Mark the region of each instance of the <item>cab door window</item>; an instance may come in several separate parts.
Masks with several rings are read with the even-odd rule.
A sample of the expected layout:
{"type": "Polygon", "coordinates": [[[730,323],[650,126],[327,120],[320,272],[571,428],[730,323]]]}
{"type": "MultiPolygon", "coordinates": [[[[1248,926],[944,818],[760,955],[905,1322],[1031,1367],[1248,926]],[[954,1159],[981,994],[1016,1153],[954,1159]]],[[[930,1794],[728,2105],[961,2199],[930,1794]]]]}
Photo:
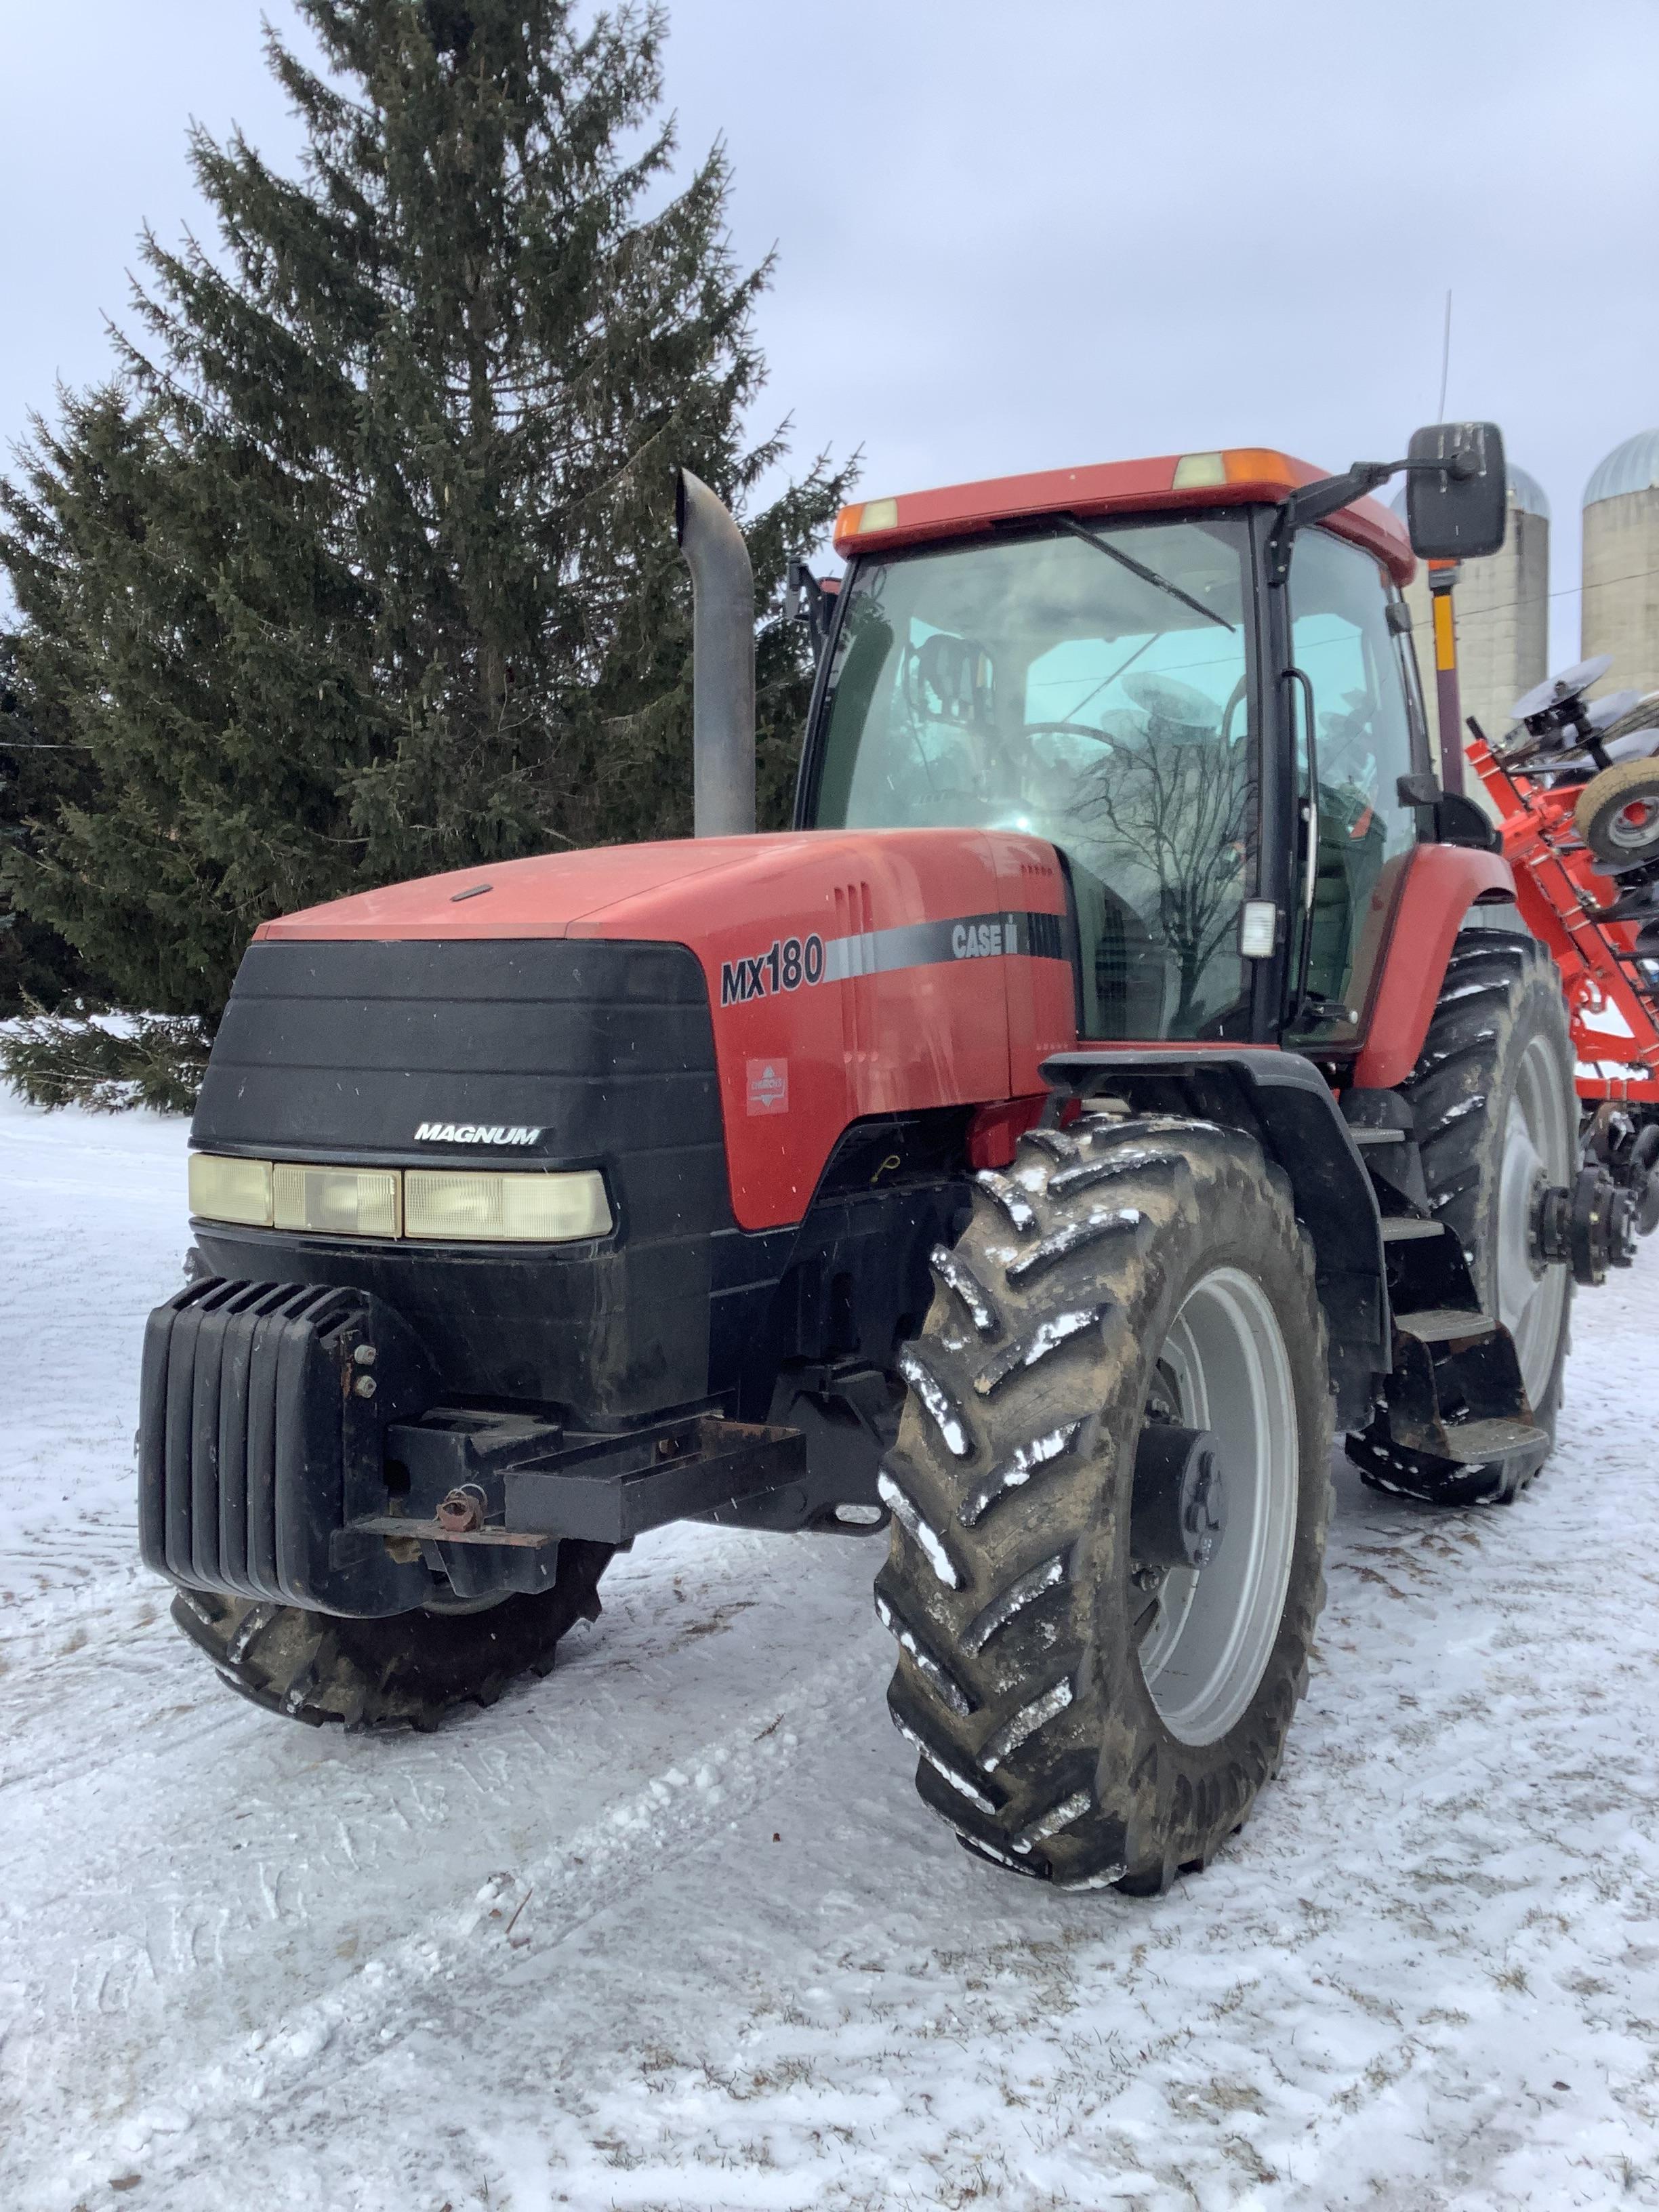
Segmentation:
{"type": "Polygon", "coordinates": [[[1384,568],[1367,552],[1317,529],[1297,537],[1289,582],[1293,663],[1308,684],[1290,687],[1297,732],[1299,786],[1304,800],[1308,791],[1307,712],[1310,691],[1316,765],[1316,830],[1311,913],[1299,915],[1291,987],[1301,971],[1306,931],[1306,994],[1296,1033],[1332,1042],[1354,1034],[1354,1023],[1311,1010],[1311,1002],[1362,1012],[1401,874],[1416,837],[1416,812],[1397,795],[1397,780],[1413,768],[1413,723],[1397,643],[1386,616],[1395,589],[1384,568]]]}

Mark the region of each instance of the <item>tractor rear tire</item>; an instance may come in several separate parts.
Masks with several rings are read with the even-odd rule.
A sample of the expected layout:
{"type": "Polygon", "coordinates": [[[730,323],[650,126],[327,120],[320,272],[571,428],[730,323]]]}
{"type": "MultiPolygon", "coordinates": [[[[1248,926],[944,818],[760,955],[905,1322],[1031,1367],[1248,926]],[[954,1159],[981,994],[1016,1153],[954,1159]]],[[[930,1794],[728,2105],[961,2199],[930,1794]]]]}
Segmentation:
{"type": "Polygon", "coordinates": [[[348,1732],[436,1729],[449,1711],[467,1702],[487,1707],[522,1673],[549,1674],[560,1641],[579,1620],[594,1620],[601,1611],[596,1586],[613,1553],[608,1544],[562,1541],[553,1588],[533,1595],[515,1594],[477,1611],[416,1611],[380,1619],[348,1618],[187,1589],[176,1595],[171,1609],[176,1624],[206,1654],[228,1685],[264,1709],[313,1726],[338,1722],[348,1732]]]}
{"type": "Polygon", "coordinates": [[[1577,1152],[1577,1107],[1571,1039],[1558,973],[1544,945],[1516,933],[1476,930],[1456,938],[1422,1052],[1401,1092],[1412,1106],[1431,1213],[1461,1239],[1482,1309],[1511,1328],[1534,1421],[1550,1442],[1516,1459],[1470,1468],[1394,1446],[1382,1432],[1347,1440],[1348,1455],[1370,1486],[1443,1506],[1511,1502],[1542,1467],[1553,1446],[1570,1330],[1572,1280],[1565,1264],[1537,1260],[1531,1234],[1532,1202],[1539,1183],[1570,1188],[1577,1152]]]}
{"type": "Polygon", "coordinates": [[[1240,1825],[1279,1765],[1323,1598],[1322,1558],[1330,1500],[1331,1396],[1313,1255],[1283,1175],[1246,1136],[1204,1123],[1154,1116],[1114,1124],[1089,1115],[1072,1133],[1039,1129],[1021,1140],[1011,1175],[982,1174],[963,1238],[932,1255],[938,1288],[921,1335],[901,1356],[908,1395],[879,1488],[893,1515],[890,1556],[877,1582],[877,1610],[901,1646],[889,1702],[896,1727],[918,1749],[918,1791],[977,1856],[1064,1888],[1161,1892],[1178,1870],[1201,1866],[1240,1825]],[[1202,1569],[1147,1567],[1135,1523],[1137,1450],[1144,1425],[1162,1420],[1219,1437],[1228,1523],[1214,1556],[1202,1569]]]}

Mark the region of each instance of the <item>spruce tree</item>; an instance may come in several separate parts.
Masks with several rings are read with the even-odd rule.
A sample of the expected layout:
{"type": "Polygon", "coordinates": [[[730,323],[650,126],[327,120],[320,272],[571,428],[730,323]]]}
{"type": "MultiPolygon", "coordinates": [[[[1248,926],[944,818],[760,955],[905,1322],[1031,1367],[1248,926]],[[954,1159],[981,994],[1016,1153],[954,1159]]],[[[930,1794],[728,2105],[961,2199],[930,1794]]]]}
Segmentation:
{"type": "Polygon", "coordinates": [[[170,251],[147,232],[134,332],[121,339],[118,386],[64,400],[60,426],[37,425],[15,481],[0,488],[0,551],[21,611],[15,688],[42,739],[87,748],[81,781],[1,866],[15,903],[74,945],[127,1006],[214,1024],[250,931],[270,914],[410,873],[612,840],[690,830],[689,592],[670,529],[672,465],[690,465],[744,514],[760,592],[761,787],[780,807],[811,676],[799,633],[780,618],[784,561],[821,533],[848,481],[823,459],[759,512],[746,512],[784,453],[782,433],[746,443],[744,424],[764,380],[752,313],[771,269],[738,270],[726,242],[728,167],[719,147],[672,191],[673,124],[660,118],[662,16],[629,9],[589,21],[556,0],[296,0],[325,58],[319,74],[267,32],[269,60],[305,125],[302,173],[277,175],[243,138],[192,134],[191,158],[218,239],[170,251]]]}
{"type": "MultiPolygon", "coordinates": [[[[82,750],[54,746],[40,738],[25,714],[16,688],[15,641],[0,634],[0,856],[31,843],[33,823],[43,815],[53,817],[64,800],[86,793],[91,783],[90,757],[82,750]]],[[[78,954],[58,933],[17,910],[0,883],[0,1021],[24,1013],[97,1000],[99,987],[78,954]]]]}

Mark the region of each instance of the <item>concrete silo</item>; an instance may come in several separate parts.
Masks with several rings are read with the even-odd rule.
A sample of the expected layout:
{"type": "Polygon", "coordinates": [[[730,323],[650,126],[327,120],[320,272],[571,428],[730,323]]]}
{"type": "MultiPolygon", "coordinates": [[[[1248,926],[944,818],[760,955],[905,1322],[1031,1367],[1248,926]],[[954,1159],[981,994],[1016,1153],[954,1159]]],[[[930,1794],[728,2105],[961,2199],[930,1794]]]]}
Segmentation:
{"type": "Polygon", "coordinates": [[[1614,664],[1598,691],[1632,688],[1647,693],[1659,688],[1659,429],[1649,429],[1626,441],[1605,458],[1590,477],[1583,495],[1582,654],[1611,653],[1614,664]]]}
{"type": "MultiPolygon", "coordinates": [[[[1509,522],[1504,544],[1495,556],[1464,562],[1458,571],[1454,596],[1462,714],[1475,718],[1491,738],[1509,728],[1514,701],[1548,675],[1549,505],[1541,487],[1526,471],[1510,464],[1509,470],[1509,522]]],[[[1437,723],[1432,623],[1425,573],[1421,566],[1405,594],[1412,613],[1413,639],[1431,731],[1437,723]]],[[[1405,501],[1402,492],[1394,503],[1403,515],[1405,501]]]]}

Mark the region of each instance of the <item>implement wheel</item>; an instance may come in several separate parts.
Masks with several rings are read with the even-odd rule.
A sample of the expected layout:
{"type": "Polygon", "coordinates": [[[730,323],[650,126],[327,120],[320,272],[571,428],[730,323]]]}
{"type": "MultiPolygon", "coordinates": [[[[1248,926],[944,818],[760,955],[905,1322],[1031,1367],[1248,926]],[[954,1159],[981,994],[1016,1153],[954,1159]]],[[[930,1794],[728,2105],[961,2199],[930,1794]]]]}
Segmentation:
{"type": "Polygon", "coordinates": [[[1597,860],[1608,869],[1621,869],[1659,859],[1659,762],[1645,758],[1619,764],[1597,773],[1585,785],[1575,805],[1574,829],[1597,860]]]}
{"type": "Polygon", "coordinates": [[[613,1553],[607,1544],[562,1541],[554,1586],[537,1594],[514,1594],[477,1609],[416,1611],[380,1619],[348,1618],[185,1589],[173,1600],[173,1618],[232,1687],[263,1708],[314,1726],[339,1722],[348,1731],[436,1728],[448,1711],[463,1704],[491,1705],[519,1674],[550,1673],[558,1643],[577,1620],[599,1618],[598,1582],[613,1553]]]}
{"type": "Polygon", "coordinates": [[[1323,1322],[1287,1181],[1243,1135],[1163,1116],[1113,1124],[1086,1116],[1075,1135],[1040,1130],[1022,1139],[1012,1174],[981,1176],[971,1223],[956,1248],[933,1255],[939,1288],[923,1333],[902,1359],[909,1395],[880,1486],[893,1515],[891,1551],[877,1583],[877,1609],[901,1646],[889,1703],[897,1727],[919,1751],[918,1790],[977,1856],[1063,1887],[1159,1892],[1181,1868],[1201,1865],[1240,1824],[1279,1762],[1322,1599],[1331,1420],[1323,1322]]]}

